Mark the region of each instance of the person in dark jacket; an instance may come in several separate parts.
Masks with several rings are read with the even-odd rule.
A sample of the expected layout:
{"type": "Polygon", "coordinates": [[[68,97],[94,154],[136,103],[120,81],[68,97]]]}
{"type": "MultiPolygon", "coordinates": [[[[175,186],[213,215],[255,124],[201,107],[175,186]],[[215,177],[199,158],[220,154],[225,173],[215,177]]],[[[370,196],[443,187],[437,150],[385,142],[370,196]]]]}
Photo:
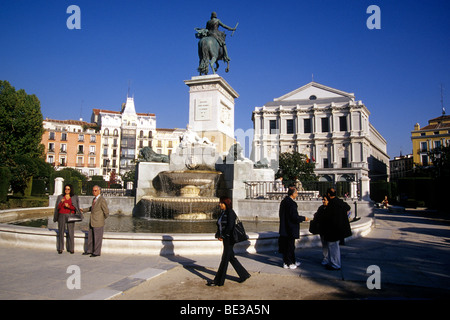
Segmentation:
{"type": "Polygon", "coordinates": [[[296,198],[298,193],[296,187],[288,187],[288,195],[281,201],[279,209],[279,218],[280,222],[279,231],[279,252],[283,254],[283,267],[293,269],[297,268],[300,264],[300,262],[296,262],[295,253],[295,240],[300,238],[300,223],[309,219],[304,216],[300,216],[298,213],[298,204],[294,201],[296,198]]]}
{"type": "MultiPolygon", "coordinates": [[[[324,240],[323,233],[322,231],[323,227],[321,229],[322,221],[322,220],[328,208],[328,204],[329,202],[327,196],[323,196],[322,200],[322,204],[314,215],[313,221],[315,222],[317,227],[315,228],[318,230],[315,230],[314,234],[319,234],[321,239],[323,256],[322,265],[326,265],[329,264],[328,259],[328,247],[326,241],[324,240]]],[[[312,221],[311,224],[313,223],[312,221]]]]}
{"type": "Polygon", "coordinates": [[[339,242],[352,234],[350,225],[347,214],[350,209],[350,206],[342,200],[336,197],[336,193],[335,189],[331,188],[327,190],[327,195],[329,202],[326,210],[321,220],[321,235],[323,239],[323,247],[325,251],[327,251],[328,262],[325,267],[330,270],[340,270],[341,266],[340,249],[339,242]]]}
{"type": "Polygon", "coordinates": [[[243,282],[251,276],[236,258],[233,249],[235,242],[233,236],[233,231],[236,221],[236,214],[232,208],[232,203],[230,198],[226,197],[221,197],[219,203],[221,213],[218,219],[217,224],[218,229],[216,234],[216,238],[223,242],[223,247],[224,247],[222,256],[218,271],[213,281],[208,281],[207,286],[223,286],[224,284],[229,261],[230,262],[240,278],[239,282],[243,282]]]}

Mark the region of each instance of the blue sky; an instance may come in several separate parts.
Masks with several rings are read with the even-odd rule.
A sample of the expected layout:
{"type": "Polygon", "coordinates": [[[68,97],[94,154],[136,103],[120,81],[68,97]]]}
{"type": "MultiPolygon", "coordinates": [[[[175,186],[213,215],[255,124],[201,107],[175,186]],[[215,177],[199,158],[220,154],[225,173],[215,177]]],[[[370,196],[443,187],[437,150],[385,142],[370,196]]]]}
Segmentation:
{"type": "Polygon", "coordinates": [[[194,27],[204,27],[212,11],[216,11],[220,20],[229,26],[240,25],[232,38],[227,31],[227,45],[231,62],[230,72],[225,74],[222,62],[218,73],[241,95],[236,101],[235,129],[252,129],[251,113],[255,108],[310,82],[313,74],[316,82],[355,94],[357,100],[362,100],[371,112],[370,121],[388,142],[388,153],[391,157],[412,152],[410,134],[416,121],[425,126],[428,120],[441,114],[441,83],[444,88],[444,105],[450,114],[450,18],[450,2],[442,0],[421,1],[341,0],[304,1],[298,0],[281,1],[249,0],[210,1],[78,0],[16,0],[12,1],[0,0],[0,27],[2,31],[0,55],[0,79],[7,80],[17,89],[24,89],[40,98],[43,117],[62,120],[82,118],[89,121],[93,107],[119,111],[126,99],[129,82],[138,112],[155,113],[158,128],[184,128],[188,122],[189,90],[183,81],[197,75],[198,58],[194,27]],[[73,4],[81,8],[81,30],[68,30],[66,9],[73,4]],[[381,10],[381,29],[369,30],[365,24],[370,15],[365,12],[370,5],[378,5],[381,10]]]}

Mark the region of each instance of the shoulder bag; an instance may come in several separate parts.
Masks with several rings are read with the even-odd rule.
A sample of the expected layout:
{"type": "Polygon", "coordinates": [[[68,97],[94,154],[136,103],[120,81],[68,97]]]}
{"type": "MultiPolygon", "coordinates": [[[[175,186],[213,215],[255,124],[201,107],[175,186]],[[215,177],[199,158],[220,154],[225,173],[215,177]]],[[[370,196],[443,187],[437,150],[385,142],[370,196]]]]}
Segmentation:
{"type": "Polygon", "coordinates": [[[83,220],[83,216],[81,212],[77,210],[76,211],[76,212],[68,215],[67,222],[79,222],[83,220]]]}
{"type": "Polygon", "coordinates": [[[245,229],[242,223],[236,215],[236,221],[235,226],[233,230],[233,236],[235,243],[243,242],[244,241],[248,240],[248,237],[245,231],[245,229]]]}

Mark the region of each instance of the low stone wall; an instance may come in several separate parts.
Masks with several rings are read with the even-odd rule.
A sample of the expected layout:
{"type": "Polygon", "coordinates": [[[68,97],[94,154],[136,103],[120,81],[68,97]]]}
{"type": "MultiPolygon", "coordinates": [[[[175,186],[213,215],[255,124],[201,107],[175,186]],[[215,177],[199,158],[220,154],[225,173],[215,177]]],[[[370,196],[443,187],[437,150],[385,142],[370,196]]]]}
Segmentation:
{"type": "MultiPolygon", "coordinates": [[[[132,215],[133,213],[135,199],[134,197],[118,196],[106,196],[105,198],[107,202],[110,213],[119,213],[125,215],[132,215]]],[[[93,196],[79,196],[80,204],[80,208],[89,208],[92,204],[93,196]]],[[[58,196],[53,195],[49,197],[49,207],[54,207],[58,196]]]]}
{"type": "MultiPolygon", "coordinates": [[[[154,255],[184,255],[221,254],[224,246],[211,234],[159,234],[137,233],[122,233],[104,232],[102,254],[131,254],[154,255]]],[[[52,250],[57,250],[58,233],[56,230],[18,226],[5,224],[0,224],[0,244],[22,248],[52,250]]],[[[235,253],[254,253],[272,251],[278,251],[278,232],[263,232],[261,233],[248,233],[249,240],[235,245],[235,253]]],[[[369,218],[362,218],[361,220],[351,223],[352,235],[348,240],[366,235],[371,231],[373,219],[369,218]]],[[[300,239],[296,243],[296,247],[317,247],[321,245],[319,236],[310,234],[307,230],[302,230],[300,239]]],[[[75,231],[75,252],[84,252],[87,241],[87,232],[75,231]]]]}
{"type": "MultiPolygon", "coordinates": [[[[241,220],[255,220],[255,219],[267,221],[279,221],[279,208],[281,200],[269,200],[259,199],[255,200],[243,199],[234,203],[234,209],[241,220]]],[[[369,201],[346,201],[351,208],[351,214],[350,218],[354,217],[356,212],[357,217],[373,217],[373,204],[369,201]]],[[[312,218],[317,210],[322,204],[322,200],[312,200],[310,201],[297,201],[299,214],[312,218]]]]}

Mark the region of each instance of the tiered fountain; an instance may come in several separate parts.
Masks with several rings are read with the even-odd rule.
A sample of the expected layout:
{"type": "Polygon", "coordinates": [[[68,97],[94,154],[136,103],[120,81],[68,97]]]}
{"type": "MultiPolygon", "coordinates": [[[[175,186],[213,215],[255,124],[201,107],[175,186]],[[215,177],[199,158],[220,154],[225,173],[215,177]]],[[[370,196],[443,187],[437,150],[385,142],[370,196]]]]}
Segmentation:
{"type": "Polygon", "coordinates": [[[180,220],[201,220],[214,218],[214,213],[217,211],[219,200],[215,195],[217,182],[222,172],[210,170],[187,170],[162,171],[159,175],[164,195],[157,197],[145,196],[141,199],[148,202],[148,212],[151,218],[175,219],[180,220]]]}
{"type": "Polygon", "coordinates": [[[181,142],[176,152],[172,154],[168,168],[169,170],[162,171],[157,175],[156,179],[160,181],[161,188],[157,194],[143,196],[141,202],[144,206],[145,217],[160,219],[191,220],[206,220],[215,218],[214,214],[218,211],[218,207],[219,199],[216,195],[218,181],[222,173],[214,169],[215,156],[211,157],[211,153],[215,154],[215,145],[211,143],[208,139],[201,138],[188,127],[186,131],[181,138],[181,142]]]}

